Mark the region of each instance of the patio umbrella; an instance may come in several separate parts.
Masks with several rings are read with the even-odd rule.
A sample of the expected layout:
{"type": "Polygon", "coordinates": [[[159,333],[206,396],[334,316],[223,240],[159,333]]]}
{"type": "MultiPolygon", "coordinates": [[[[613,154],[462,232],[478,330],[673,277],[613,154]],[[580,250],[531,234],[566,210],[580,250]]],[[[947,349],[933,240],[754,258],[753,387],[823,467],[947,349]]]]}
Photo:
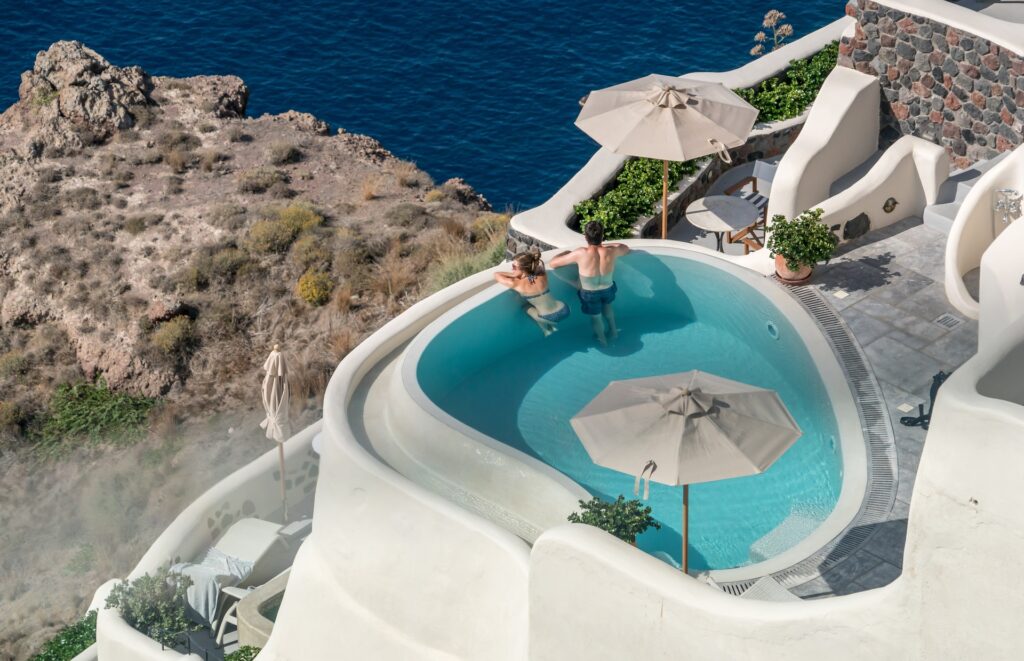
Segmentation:
{"type": "Polygon", "coordinates": [[[732,162],[726,150],[744,144],[758,114],[757,110],[733,92],[720,84],[652,74],[645,77],[593,92],[588,95],[574,124],[603,146],[625,155],[663,160],[662,239],[667,233],[668,161],[684,161],[716,153],[726,162],[732,162]]]}
{"type": "Polygon", "coordinates": [[[638,495],[641,479],[647,478],[646,498],[650,480],[668,485],[683,487],[682,530],[682,568],[688,571],[688,485],[762,473],[799,438],[802,432],[775,392],[694,370],[676,374],[612,382],[571,420],[571,424],[595,464],[637,476],[634,490],[638,495]]]}
{"type": "Polygon", "coordinates": [[[266,416],[259,426],[265,430],[267,438],[277,441],[279,453],[281,493],[284,519],[287,523],[288,516],[285,481],[285,464],[283,446],[285,439],[289,436],[288,421],[288,402],[289,394],[287,378],[287,367],[283,354],[279,352],[277,343],[262,366],[265,372],[262,389],[262,398],[266,416]]]}

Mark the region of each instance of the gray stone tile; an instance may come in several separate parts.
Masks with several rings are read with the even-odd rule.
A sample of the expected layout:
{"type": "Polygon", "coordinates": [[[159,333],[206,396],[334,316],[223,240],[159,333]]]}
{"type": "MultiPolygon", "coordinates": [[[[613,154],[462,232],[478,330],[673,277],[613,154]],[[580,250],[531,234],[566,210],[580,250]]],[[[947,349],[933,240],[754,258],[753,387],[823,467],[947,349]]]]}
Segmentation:
{"type": "Polygon", "coordinates": [[[938,361],[895,340],[888,336],[884,336],[867,345],[864,349],[878,378],[897,386],[908,392],[915,393],[931,382],[931,376],[944,366],[938,361]]]}
{"type": "MultiPolygon", "coordinates": [[[[862,549],[867,554],[902,568],[903,557],[907,530],[907,522],[904,518],[875,525],[876,530],[862,549]]],[[[877,565],[873,565],[869,568],[873,568],[877,565]]]]}
{"type": "Polygon", "coordinates": [[[922,348],[922,352],[947,364],[958,366],[964,363],[977,352],[977,331],[975,326],[964,324],[949,332],[939,339],[922,348]]]}
{"type": "Polygon", "coordinates": [[[793,594],[804,599],[810,599],[825,598],[835,596],[832,588],[825,579],[819,577],[802,584],[790,590],[793,594]]]}
{"type": "Polygon", "coordinates": [[[926,320],[916,316],[908,315],[905,311],[900,318],[895,319],[892,323],[895,327],[907,334],[913,336],[920,342],[930,343],[935,341],[944,336],[949,332],[947,328],[934,323],[933,320],[926,320]]]}
{"type": "Polygon", "coordinates": [[[893,508],[890,514],[890,518],[895,519],[904,519],[908,518],[910,509],[910,502],[908,501],[897,498],[894,502],[893,508]]]}
{"type": "Polygon", "coordinates": [[[896,306],[930,322],[945,313],[954,311],[946,296],[944,286],[941,282],[928,281],[932,283],[917,290],[897,301],[891,302],[896,306]]]}
{"type": "Polygon", "coordinates": [[[849,328],[853,333],[858,342],[862,346],[869,344],[877,339],[894,331],[893,327],[883,321],[869,315],[861,313],[856,310],[856,304],[843,311],[843,315],[849,328]]]}
{"type": "Polygon", "coordinates": [[[836,595],[847,594],[858,591],[857,587],[854,583],[858,577],[875,568],[882,560],[877,556],[866,553],[862,550],[858,550],[821,575],[836,595]]]}
{"type": "Polygon", "coordinates": [[[891,324],[895,325],[895,323],[907,317],[907,312],[900,309],[869,294],[858,301],[853,307],[859,311],[891,324]]]}
{"type": "Polygon", "coordinates": [[[891,583],[902,574],[902,569],[895,565],[883,561],[872,569],[863,574],[855,579],[855,583],[866,589],[873,589],[886,586],[891,583]]]}

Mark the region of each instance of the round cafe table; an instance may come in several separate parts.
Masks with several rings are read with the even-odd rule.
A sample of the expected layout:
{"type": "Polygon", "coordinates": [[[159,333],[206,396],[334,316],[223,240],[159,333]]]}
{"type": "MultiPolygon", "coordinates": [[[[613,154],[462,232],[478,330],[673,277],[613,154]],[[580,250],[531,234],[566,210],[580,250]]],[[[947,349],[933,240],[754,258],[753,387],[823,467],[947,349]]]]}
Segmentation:
{"type": "Polygon", "coordinates": [[[760,215],[758,208],[752,203],[742,198],[728,195],[712,195],[694,201],[686,208],[685,215],[687,220],[697,228],[714,233],[716,238],[718,252],[723,252],[723,234],[741,230],[751,225],[757,221],[760,215]]]}

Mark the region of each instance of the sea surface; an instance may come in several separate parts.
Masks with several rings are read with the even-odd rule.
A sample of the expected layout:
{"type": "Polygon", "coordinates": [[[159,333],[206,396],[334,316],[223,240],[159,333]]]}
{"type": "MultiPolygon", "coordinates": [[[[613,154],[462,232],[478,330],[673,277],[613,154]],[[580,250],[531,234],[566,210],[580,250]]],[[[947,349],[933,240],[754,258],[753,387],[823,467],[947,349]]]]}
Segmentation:
{"type": "Polygon", "coordinates": [[[496,208],[527,208],[539,204],[557,190],[596,150],[596,144],[573,126],[579,99],[589,91],[652,73],[681,74],[691,71],[732,69],[748,61],[752,39],[767,9],[784,10],[798,37],[843,16],[843,0],[651,0],[647,2],[557,2],[482,0],[467,2],[424,0],[412,3],[387,3],[362,0],[302,1],[81,0],[76,2],[0,0],[0,107],[16,102],[20,72],[31,68],[36,53],[59,39],[78,39],[117,65],[137,64],[156,75],[235,74],[250,86],[250,116],[294,109],[312,113],[336,127],[373,136],[400,157],[413,160],[439,181],[459,175],[485,194],[496,208]]]}

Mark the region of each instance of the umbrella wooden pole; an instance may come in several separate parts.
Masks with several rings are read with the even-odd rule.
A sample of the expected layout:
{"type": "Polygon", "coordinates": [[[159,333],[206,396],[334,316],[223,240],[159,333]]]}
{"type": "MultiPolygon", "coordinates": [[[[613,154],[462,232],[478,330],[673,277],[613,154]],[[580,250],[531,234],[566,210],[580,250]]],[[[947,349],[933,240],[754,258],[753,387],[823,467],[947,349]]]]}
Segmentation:
{"type": "Polygon", "coordinates": [[[280,478],[281,492],[283,511],[283,522],[288,524],[288,511],[286,499],[285,470],[285,462],[283,448],[283,442],[278,442],[279,451],[280,473],[280,478]]]}
{"type": "Polygon", "coordinates": [[[667,219],[668,211],[667,207],[668,187],[668,161],[663,159],[663,194],[661,238],[666,240],[667,236],[667,219]]]}
{"type": "Polygon", "coordinates": [[[682,550],[681,565],[684,573],[688,574],[688,504],[689,498],[688,489],[688,485],[683,485],[682,518],[682,550]]]}

